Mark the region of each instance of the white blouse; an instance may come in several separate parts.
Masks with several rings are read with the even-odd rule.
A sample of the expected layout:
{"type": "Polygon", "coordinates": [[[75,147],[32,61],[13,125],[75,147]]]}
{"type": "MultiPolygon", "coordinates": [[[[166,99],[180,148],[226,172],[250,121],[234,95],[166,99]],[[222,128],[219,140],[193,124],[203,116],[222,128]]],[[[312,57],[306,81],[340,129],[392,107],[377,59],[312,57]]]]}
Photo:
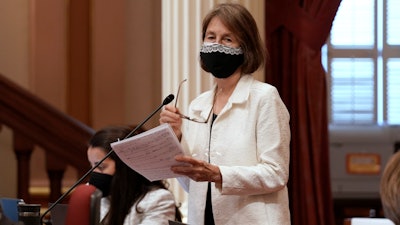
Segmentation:
{"type": "MultiPolygon", "coordinates": [[[[137,208],[144,213],[137,213],[136,208],[136,203],[131,207],[131,211],[129,213],[125,218],[124,225],[155,225],[153,224],[162,225],[168,225],[168,220],[175,220],[175,202],[173,194],[169,190],[163,189],[158,189],[150,191],[145,196],[139,203],[137,208]]],[[[101,199],[100,216],[100,220],[103,220],[109,210],[110,204],[109,198],[105,197],[101,199]]]]}

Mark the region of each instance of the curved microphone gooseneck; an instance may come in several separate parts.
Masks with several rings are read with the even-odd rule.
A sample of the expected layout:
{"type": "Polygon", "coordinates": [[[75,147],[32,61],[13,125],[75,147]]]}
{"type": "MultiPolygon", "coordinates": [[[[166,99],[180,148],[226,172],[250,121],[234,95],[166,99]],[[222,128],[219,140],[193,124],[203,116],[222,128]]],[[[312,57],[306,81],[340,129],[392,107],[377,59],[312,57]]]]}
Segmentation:
{"type": "MultiPolygon", "coordinates": [[[[46,210],[40,218],[40,224],[43,224],[43,220],[46,215],[57,205],[77,186],[85,179],[105,160],[115,151],[112,148],[98,163],[89,170],[75,183],[58,199],[46,210]]],[[[123,140],[128,138],[133,134],[140,128],[156,113],[165,105],[169,104],[174,98],[174,94],[170,94],[165,98],[160,106],[155,110],[144,120],[131,131],[127,136],[120,140],[123,140]]]]}

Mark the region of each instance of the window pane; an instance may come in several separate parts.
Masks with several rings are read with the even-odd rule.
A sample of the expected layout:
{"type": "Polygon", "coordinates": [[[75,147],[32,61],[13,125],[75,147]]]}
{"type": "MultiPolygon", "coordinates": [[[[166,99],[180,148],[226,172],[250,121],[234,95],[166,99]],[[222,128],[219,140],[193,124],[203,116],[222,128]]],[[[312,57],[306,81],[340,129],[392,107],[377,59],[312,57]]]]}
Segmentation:
{"type": "Polygon", "coordinates": [[[374,19],[375,15],[374,6],[374,0],[344,0],[346,1],[341,1],[341,3],[333,24],[331,32],[331,44],[335,46],[335,47],[340,46],[346,47],[351,46],[355,47],[360,46],[374,46],[374,19]]]}
{"type": "Polygon", "coordinates": [[[331,122],[334,124],[372,124],[376,122],[375,107],[374,64],[373,59],[361,58],[337,58],[332,60],[331,81],[331,116],[332,114],[331,122]]]}
{"type": "Polygon", "coordinates": [[[400,8],[400,1],[398,0],[387,0],[387,11],[386,9],[387,15],[387,43],[391,45],[400,45],[400,12],[399,14],[400,8]]]}
{"type": "Polygon", "coordinates": [[[390,124],[400,124],[400,59],[389,59],[387,65],[387,118],[387,122],[390,124]]]}

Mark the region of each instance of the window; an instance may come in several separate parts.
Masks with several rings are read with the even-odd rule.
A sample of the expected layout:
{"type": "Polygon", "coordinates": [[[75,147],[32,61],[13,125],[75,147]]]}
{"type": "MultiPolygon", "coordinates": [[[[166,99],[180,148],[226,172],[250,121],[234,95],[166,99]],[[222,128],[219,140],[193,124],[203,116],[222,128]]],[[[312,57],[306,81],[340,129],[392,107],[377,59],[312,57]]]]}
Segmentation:
{"type": "Polygon", "coordinates": [[[325,64],[328,76],[329,94],[329,117],[331,125],[400,125],[400,12],[400,0],[343,0],[333,23],[330,37],[323,51],[327,54],[325,64]]]}

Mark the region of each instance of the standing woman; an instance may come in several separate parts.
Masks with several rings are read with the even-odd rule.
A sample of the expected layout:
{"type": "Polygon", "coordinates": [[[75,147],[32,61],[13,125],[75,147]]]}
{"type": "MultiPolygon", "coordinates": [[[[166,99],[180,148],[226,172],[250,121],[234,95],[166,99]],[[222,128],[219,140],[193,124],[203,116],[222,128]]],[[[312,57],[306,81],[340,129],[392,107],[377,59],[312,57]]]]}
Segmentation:
{"type": "Polygon", "coordinates": [[[210,90],[200,95],[191,102],[187,116],[182,115],[178,109],[170,105],[165,106],[160,115],[160,123],[169,123],[173,128],[176,135],[187,152],[186,156],[176,156],[177,161],[192,164],[188,166],[171,167],[174,172],[184,176],[178,180],[189,193],[188,204],[188,225],[218,225],[253,224],[286,225],[290,223],[287,183],[289,176],[289,151],[290,139],[289,114],[275,87],[255,80],[251,74],[264,65],[266,56],[265,47],[262,42],[254,19],[247,9],[239,4],[220,4],[205,16],[203,21],[202,34],[203,42],[200,52],[200,63],[202,68],[213,75],[215,79],[215,86],[210,90]]]}
{"type": "MultiPolygon", "coordinates": [[[[100,214],[101,224],[106,225],[145,225],[163,224],[168,225],[168,220],[174,221],[176,214],[180,215],[178,209],[176,208],[173,194],[168,190],[162,181],[157,181],[151,182],[141,175],[133,170],[120,160],[114,151],[109,157],[105,160],[92,172],[89,183],[95,186],[103,192],[103,197],[101,200],[101,210],[100,214]]],[[[129,127],[113,127],[109,126],[96,132],[89,142],[89,147],[87,151],[88,159],[92,166],[97,165],[111,149],[110,144],[127,136],[131,130],[129,127]]]]}

